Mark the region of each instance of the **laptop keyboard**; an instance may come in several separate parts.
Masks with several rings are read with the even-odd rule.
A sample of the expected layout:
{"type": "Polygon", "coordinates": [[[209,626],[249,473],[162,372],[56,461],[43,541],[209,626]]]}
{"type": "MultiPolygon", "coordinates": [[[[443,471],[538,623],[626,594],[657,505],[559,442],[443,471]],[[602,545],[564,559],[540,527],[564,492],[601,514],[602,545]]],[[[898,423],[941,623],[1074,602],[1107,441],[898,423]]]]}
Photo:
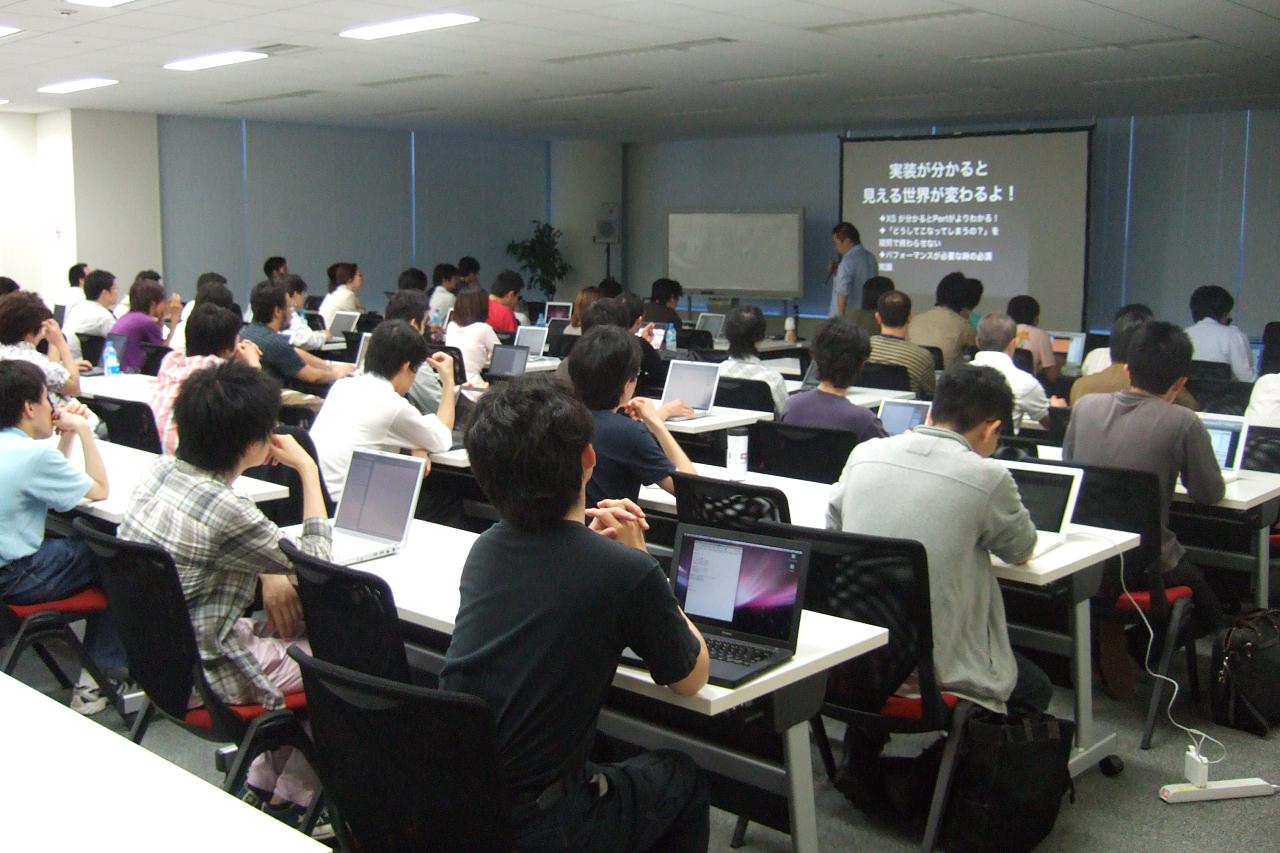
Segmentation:
{"type": "Polygon", "coordinates": [[[744,665],[751,665],[773,654],[773,650],[741,644],[719,638],[705,638],[710,658],[723,662],[744,665]]]}

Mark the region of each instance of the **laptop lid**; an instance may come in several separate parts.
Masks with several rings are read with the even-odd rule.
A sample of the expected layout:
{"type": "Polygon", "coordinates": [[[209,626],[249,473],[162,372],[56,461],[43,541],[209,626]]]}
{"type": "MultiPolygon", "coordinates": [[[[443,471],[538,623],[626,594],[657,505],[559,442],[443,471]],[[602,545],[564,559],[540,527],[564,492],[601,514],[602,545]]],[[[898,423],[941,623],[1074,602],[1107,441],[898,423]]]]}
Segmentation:
{"type": "Polygon", "coordinates": [[[695,329],[709,331],[714,338],[722,337],[721,332],[725,319],[725,315],[712,313],[701,313],[697,319],[695,329]]]}
{"type": "Polygon", "coordinates": [[[527,365],[530,350],[527,346],[507,345],[495,345],[492,351],[488,374],[491,378],[517,378],[524,375],[527,365]]]}
{"type": "Polygon", "coordinates": [[[331,336],[340,336],[346,332],[353,330],[360,316],[359,312],[337,311],[329,330],[331,336]]]}
{"type": "Polygon", "coordinates": [[[1064,363],[1072,365],[1081,365],[1085,356],[1086,342],[1086,334],[1082,332],[1048,332],[1049,336],[1053,341],[1064,340],[1069,341],[1064,363]]]}
{"type": "Polygon", "coordinates": [[[887,433],[891,435],[897,435],[924,424],[931,409],[931,403],[927,401],[909,400],[902,399],[898,400],[883,400],[879,406],[878,416],[887,433]]]}
{"type": "Polygon", "coordinates": [[[1022,504],[1027,508],[1037,531],[1054,534],[1064,534],[1073,515],[1083,474],[1081,469],[1061,466],[1005,461],[1004,465],[1009,469],[1018,488],[1022,504]]]}
{"type": "Polygon", "coordinates": [[[424,460],[411,456],[357,448],[353,453],[334,523],[335,530],[369,539],[404,544],[413,518],[423,477],[424,460]]]}
{"type": "Polygon", "coordinates": [[[548,302],[546,306],[545,317],[548,324],[553,320],[561,319],[567,321],[572,320],[572,303],[568,302],[548,302]]]}
{"type": "Polygon", "coordinates": [[[818,387],[820,381],[818,377],[818,370],[816,361],[811,361],[806,371],[802,380],[801,390],[805,391],[812,390],[818,387]]]}
{"type": "Polygon", "coordinates": [[[1238,472],[1241,468],[1247,436],[1248,425],[1244,417],[1212,413],[1201,413],[1199,415],[1209,435],[1215,456],[1221,469],[1225,472],[1238,472]]]}
{"type": "Polygon", "coordinates": [[[549,331],[548,327],[530,326],[518,326],[513,343],[517,346],[524,346],[528,348],[531,357],[537,358],[543,355],[549,331]]]}
{"type": "Polygon", "coordinates": [[[356,369],[360,372],[364,372],[364,363],[372,333],[362,333],[359,344],[356,361],[356,369]]]}
{"type": "Polygon", "coordinates": [[[664,404],[673,400],[681,400],[697,413],[709,412],[714,402],[719,379],[719,364],[711,362],[676,361],[670,362],[661,402],[664,404]]]}
{"type": "Polygon", "coordinates": [[[691,620],[706,634],[730,637],[794,650],[803,606],[810,551],[808,543],[735,531],[682,524],[677,527],[672,562],[672,584],[679,603],[691,620]]]}

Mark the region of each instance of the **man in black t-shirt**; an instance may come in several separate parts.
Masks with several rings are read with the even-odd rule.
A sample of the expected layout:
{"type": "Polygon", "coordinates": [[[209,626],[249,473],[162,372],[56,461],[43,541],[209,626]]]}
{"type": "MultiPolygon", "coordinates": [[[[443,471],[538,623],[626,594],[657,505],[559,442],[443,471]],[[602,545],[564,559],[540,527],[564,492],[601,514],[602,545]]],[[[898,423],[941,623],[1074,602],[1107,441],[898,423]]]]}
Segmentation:
{"type": "Polygon", "coordinates": [[[587,761],[598,716],[623,648],[630,647],[645,660],[655,681],[684,696],[706,685],[709,666],[704,640],[680,609],[661,567],[644,549],[644,513],[630,500],[608,500],[587,509],[586,486],[596,462],[592,414],[561,383],[531,378],[495,385],[478,403],[465,441],[475,478],[503,520],[478,537],[466,560],[460,583],[460,609],[440,680],[442,688],[480,696],[495,710],[504,782],[511,796],[519,850],[706,850],[709,818],[704,779],[689,756],[673,751],[647,752],[619,764],[599,765],[587,761]]]}

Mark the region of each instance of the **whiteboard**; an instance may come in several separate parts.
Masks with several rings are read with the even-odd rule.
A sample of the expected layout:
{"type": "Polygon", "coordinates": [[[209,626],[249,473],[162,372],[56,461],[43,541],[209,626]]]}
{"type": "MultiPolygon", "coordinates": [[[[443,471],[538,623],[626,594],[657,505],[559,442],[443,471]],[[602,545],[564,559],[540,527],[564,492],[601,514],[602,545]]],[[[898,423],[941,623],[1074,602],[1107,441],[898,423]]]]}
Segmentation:
{"type": "Polygon", "coordinates": [[[739,213],[731,212],[673,212],[668,214],[668,276],[680,282],[686,292],[706,292],[750,294],[779,298],[800,297],[803,292],[803,263],[804,213],[803,208],[783,211],[739,213]]]}

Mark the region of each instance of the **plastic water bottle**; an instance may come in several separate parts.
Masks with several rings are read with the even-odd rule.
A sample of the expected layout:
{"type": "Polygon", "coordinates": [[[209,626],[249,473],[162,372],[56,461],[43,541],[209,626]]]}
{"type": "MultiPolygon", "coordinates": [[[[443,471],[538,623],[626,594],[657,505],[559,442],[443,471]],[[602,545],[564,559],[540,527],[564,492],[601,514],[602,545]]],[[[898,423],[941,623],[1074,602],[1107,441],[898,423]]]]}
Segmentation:
{"type": "Polygon", "coordinates": [[[744,427],[737,427],[727,431],[726,467],[730,479],[737,480],[745,479],[748,465],[748,430],[744,427]]]}
{"type": "Polygon", "coordinates": [[[674,353],[677,349],[677,341],[676,343],[677,333],[674,323],[668,323],[664,340],[664,348],[668,351],[674,353]]]}
{"type": "Polygon", "coordinates": [[[118,355],[111,341],[107,341],[104,346],[102,358],[104,376],[113,376],[120,374],[120,364],[118,355]]]}

